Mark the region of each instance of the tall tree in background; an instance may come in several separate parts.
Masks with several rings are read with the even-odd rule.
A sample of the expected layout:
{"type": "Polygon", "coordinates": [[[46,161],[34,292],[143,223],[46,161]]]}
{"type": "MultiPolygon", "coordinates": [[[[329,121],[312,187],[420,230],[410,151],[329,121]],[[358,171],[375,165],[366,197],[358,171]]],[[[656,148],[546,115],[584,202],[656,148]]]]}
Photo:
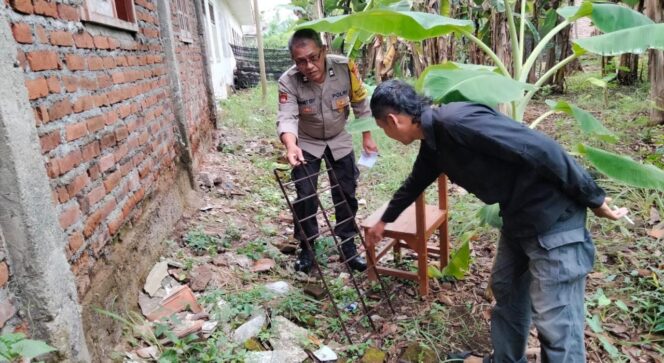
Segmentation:
{"type": "MultiPolygon", "coordinates": [[[[650,119],[653,124],[664,124],[664,50],[649,50],[648,56],[649,64],[649,79],[651,83],[651,87],[650,98],[655,102],[650,114],[650,119]]],[[[664,23],[664,0],[647,0],[645,7],[647,16],[657,23],[664,23]]]]}

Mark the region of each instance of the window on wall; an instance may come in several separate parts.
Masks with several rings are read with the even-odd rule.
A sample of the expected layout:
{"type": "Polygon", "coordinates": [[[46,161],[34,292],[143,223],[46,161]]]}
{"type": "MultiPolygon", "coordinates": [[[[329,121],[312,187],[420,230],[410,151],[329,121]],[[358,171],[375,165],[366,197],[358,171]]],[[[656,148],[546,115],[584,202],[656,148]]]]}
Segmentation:
{"type": "Polygon", "coordinates": [[[83,20],[102,24],[122,29],[134,31],[138,31],[133,0],[85,0],[82,10],[82,16],[83,20]]]}
{"type": "Polygon", "coordinates": [[[212,36],[212,47],[214,50],[215,61],[217,62],[221,61],[220,51],[219,50],[220,46],[218,38],[218,28],[216,24],[215,13],[214,7],[212,3],[209,3],[208,6],[209,14],[210,18],[211,26],[210,32],[212,36]]]}
{"type": "Polygon", "coordinates": [[[190,13],[187,0],[175,0],[179,30],[179,37],[182,42],[192,43],[191,22],[191,13],[190,13]]]}

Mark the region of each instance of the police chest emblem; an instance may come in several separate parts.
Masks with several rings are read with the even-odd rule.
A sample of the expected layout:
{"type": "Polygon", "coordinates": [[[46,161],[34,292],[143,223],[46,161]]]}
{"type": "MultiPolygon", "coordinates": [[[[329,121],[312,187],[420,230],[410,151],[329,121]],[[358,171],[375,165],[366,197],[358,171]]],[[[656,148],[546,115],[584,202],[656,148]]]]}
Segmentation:
{"type": "Polygon", "coordinates": [[[336,108],[339,109],[344,108],[346,105],[346,103],[344,99],[337,99],[336,102],[336,108]]]}
{"type": "Polygon", "coordinates": [[[279,92],[279,102],[282,103],[286,103],[288,99],[288,97],[287,93],[283,92],[279,92]]]}
{"type": "Polygon", "coordinates": [[[331,77],[335,76],[335,73],[333,69],[331,67],[329,70],[329,76],[331,77]]]}

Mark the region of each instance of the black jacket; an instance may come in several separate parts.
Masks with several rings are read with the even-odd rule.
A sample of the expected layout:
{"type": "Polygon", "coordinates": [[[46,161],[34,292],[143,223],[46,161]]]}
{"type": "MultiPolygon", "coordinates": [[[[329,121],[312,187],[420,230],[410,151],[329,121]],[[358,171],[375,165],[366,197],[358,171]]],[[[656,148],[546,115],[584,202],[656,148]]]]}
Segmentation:
{"type": "Polygon", "coordinates": [[[381,219],[385,222],[392,222],[443,172],[451,181],[471,192],[487,204],[499,203],[503,222],[503,232],[519,236],[536,235],[547,231],[567,211],[586,207],[597,208],[603,203],[605,194],[588,173],[552,139],[483,105],[461,102],[456,102],[436,108],[431,108],[422,114],[421,121],[425,138],[421,143],[419,152],[411,173],[393,197],[381,219]]]}

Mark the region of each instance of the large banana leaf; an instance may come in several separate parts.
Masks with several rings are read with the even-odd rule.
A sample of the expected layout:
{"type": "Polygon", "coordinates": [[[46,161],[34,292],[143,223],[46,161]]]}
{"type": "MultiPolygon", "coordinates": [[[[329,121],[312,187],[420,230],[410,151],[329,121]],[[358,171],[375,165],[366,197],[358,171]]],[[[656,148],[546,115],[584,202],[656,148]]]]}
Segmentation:
{"type": "Polygon", "coordinates": [[[419,41],[429,38],[448,34],[454,32],[469,32],[473,30],[473,22],[466,20],[454,19],[434,14],[408,11],[394,11],[383,9],[373,9],[367,11],[346,15],[329,17],[303,23],[297,26],[297,29],[308,28],[323,32],[342,33],[354,28],[377,34],[388,35],[394,35],[408,40],[419,41]]]}
{"type": "Polygon", "coordinates": [[[424,94],[439,103],[445,103],[459,101],[472,101],[494,107],[498,104],[510,102],[522,98],[525,92],[536,89],[533,85],[520,82],[496,73],[483,70],[453,69],[435,68],[428,72],[420,83],[424,94]]]}
{"type": "Polygon", "coordinates": [[[664,191],[664,171],[654,165],[646,164],[641,164],[628,157],[612,153],[582,144],[578,146],[578,151],[582,154],[601,172],[611,178],[628,185],[643,188],[655,189],[660,191],[664,191]]]}
{"type": "Polygon", "coordinates": [[[591,18],[594,25],[604,33],[608,33],[624,29],[645,25],[654,24],[652,20],[643,14],[621,5],[615,4],[593,4],[591,18]]]}
{"type": "Polygon", "coordinates": [[[423,90],[424,82],[430,72],[437,70],[457,70],[461,69],[468,70],[474,70],[483,71],[496,72],[500,74],[498,67],[492,66],[460,63],[448,61],[447,62],[428,66],[422,73],[418,79],[415,84],[415,88],[420,92],[423,90]]]}
{"type": "Polygon", "coordinates": [[[604,4],[585,2],[580,6],[570,6],[559,9],[558,14],[571,21],[575,20],[579,18],[589,16],[595,26],[603,32],[608,33],[629,28],[646,25],[655,23],[644,15],[627,7],[616,4],[604,4]]]}
{"type": "Polygon", "coordinates": [[[581,109],[575,105],[564,101],[555,102],[547,99],[546,104],[553,110],[563,112],[570,116],[574,117],[582,131],[587,134],[594,136],[596,136],[602,140],[609,142],[617,142],[617,136],[609,130],[598,120],[590,113],[581,109]]]}
{"type": "Polygon", "coordinates": [[[640,54],[649,49],[655,49],[664,50],[664,23],[639,26],[621,30],[597,36],[576,40],[573,45],[574,54],[581,55],[588,52],[606,56],[610,56],[628,53],[640,54]]]}

